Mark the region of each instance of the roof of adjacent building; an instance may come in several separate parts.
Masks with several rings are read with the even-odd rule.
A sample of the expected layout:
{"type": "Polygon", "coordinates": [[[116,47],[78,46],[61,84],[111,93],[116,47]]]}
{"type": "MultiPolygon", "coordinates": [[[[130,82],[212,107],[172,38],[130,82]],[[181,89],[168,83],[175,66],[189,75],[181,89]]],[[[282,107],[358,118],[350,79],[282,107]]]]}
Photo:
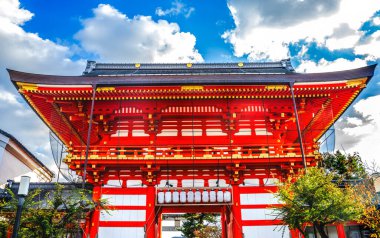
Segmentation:
{"type": "Polygon", "coordinates": [[[55,174],[46,166],[32,153],[20,142],[12,135],[0,129],[0,134],[4,135],[4,136],[9,138],[11,140],[25,152],[29,157],[30,158],[36,163],[42,167],[49,175],[51,177],[55,174]]]}

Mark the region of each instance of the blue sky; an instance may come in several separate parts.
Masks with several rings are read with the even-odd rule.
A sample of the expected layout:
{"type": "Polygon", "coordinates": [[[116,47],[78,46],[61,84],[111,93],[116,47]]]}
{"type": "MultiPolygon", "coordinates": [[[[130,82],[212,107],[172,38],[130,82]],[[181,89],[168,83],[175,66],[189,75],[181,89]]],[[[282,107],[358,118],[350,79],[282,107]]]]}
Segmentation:
{"type": "MultiPolygon", "coordinates": [[[[77,75],[83,71],[87,59],[105,62],[198,62],[273,61],[290,58],[297,72],[316,72],[341,70],[355,68],[379,62],[380,54],[380,0],[322,0],[318,1],[302,0],[281,0],[253,1],[241,0],[213,1],[195,0],[190,1],[176,0],[108,1],[104,0],[67,1],[1,0],[0,5],[0,119],[0,128],[15,136],[42,160],[51,162],[48,139],[48,130],[26,104],[10,83],[5,67],[23,71],[50,74],[77,75]]],[[[374,160],[377,156],[375,149],[380,143],[380,72],[377,68],[375,77],[362,94],[336,124],[337,144],[336,148],[343,148],[349,152],[357,151],[368,161],[374,160]]]]}

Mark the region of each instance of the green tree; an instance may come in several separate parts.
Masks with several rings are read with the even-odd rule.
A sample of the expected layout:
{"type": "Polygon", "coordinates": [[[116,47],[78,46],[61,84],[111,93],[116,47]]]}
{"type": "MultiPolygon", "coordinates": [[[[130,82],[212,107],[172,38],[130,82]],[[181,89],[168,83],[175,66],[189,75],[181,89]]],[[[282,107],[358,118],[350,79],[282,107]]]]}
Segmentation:
{"type": "Polygon", "coordinates": [[[318,166],[325,169],[327,173],[330,173],[334,175],[334,179],[345,179],[343,180],[361,179],[366,178],[368,175],[366,171],[365,167],[359,154],[356,152],[352,154],[342,154],[339,150],[334,153],[326,153],[322,154],[322,160],[318,166]]]}
{"type": "Polygon", "coordinates": [[[283,203],[283,206],[275,208],[279,218],[284,220],[290,229],[298,229],[305,237],[305,224],[311,224],[318,232],[322,238],[328,238],[325,229],[326,225],[338,222],[354,220],[358,219],[361,215],[363,211],[363,206],[357,206],[357,200],[355,196],[354,191],[351,187],[339,188],[337,184],[333,182],[334,174],[327,174],[322,168],[309,168],[306,172],[302,171],[298,175],[289,177],[284,183],[280,184],[278,192],[275,196],[283,203]]]}
{"type": "Polygon", "coordinates": [[[221,229],[218,225],[218,220],[216,214],[202,213],[188,213],[183,216],[187,220],[183,224],[178,230],[182,232],[183,236],[187,238],[192,238],[196,237],[203,238],[221,238],[221,229]]]}
{"type": "MultiPolygon", "coordinates": [[[[81,228],[81,220],[85,218],[88,214],[98,208],[106,209],[106,204],[104,200],[94,201],[88,198],[89,191],[80,189],[69,190],[64,191],[62,185],[57,184],[55,190],[42,195],[41,190],[34,190],[28,195],[24,204],[19,233],[19,237],[23,238],[32,237],[46,238],[57,237],[65,237],[68,235],[74,236],[81,228]],[[42,196],[44,199],[38,199],[42,196]]],[[[10,191],[12,198],[10,201],[2,203],[0,207],[0,218],[8,222],[4,226],[3,230],[9,230],[7,224],[12,225],[16,209],[17,199],[15,195],[10,191]]]]}

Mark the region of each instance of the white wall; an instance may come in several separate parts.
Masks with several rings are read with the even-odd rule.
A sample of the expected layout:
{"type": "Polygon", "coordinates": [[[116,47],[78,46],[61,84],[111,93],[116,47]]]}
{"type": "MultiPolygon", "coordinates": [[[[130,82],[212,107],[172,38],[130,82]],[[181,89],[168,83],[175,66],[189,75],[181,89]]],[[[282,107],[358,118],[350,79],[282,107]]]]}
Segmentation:
{"type": "Polygon", "coordinates": [[[123,238],[127,237],[130,238],[144,238],[145,233],[144,232],[144,228],[134,227],[99,227],[98,238],[123,238]]]}
{"type": "Polygon", "coordinates": [[[15,181],[19,181],[20,177],[20,176],[25,175],[31,176],[31,182],[38,182],[39,180],[38,176],[29,168],[23,163],[16,158],[10,153],[8,151],[4,150],[2,156],[2,158],[0,164],[0,184],[2,184],[6,183],[7,179],[14,179],[15,181]]]}
{"type": "Polygon", "coordinates": [[[269,225],[271,226],[243,226],[243,229],[244,237],[251,238],[256,238],[254,237],[261,238],[288,238],[290,237],[288,228],[286,227],[285,226],[284,236],[283,233],[283,226],[269,225]]]}

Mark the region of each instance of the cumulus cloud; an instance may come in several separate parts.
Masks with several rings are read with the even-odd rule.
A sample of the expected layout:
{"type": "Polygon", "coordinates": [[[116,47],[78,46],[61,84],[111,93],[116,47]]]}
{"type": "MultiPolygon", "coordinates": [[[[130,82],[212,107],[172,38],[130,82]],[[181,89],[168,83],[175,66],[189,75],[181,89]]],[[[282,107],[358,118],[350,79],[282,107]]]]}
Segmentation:
{"type": "Polygon", "coordinates": [[[351,61],[346,59],[340,58],[337,59],[333,61],[327,61],[326,59],[322,59],[317,62],[310,60],[301,60],[300,66],[296,67],[296,71],[300,72],[309,73],[329,72],[334,71],[347,70],[349,69],[363,67],[367,65],[367,64],[366,60],[361,59],[357,58],[351,61]]]}
{"type": "Polygon", "coordinates": [[[359,45],[355,47],[354,51],[357,55],[358,54],[368,55],[369,58],[373,60],[380,58],[380,30],[378,30],[369,37],[364,44],[359,45]]]}
{"type": "Polygon", "coordinates": [[[48,129],[32,110],[26,104],[11,84],[5,68],[10,68],[25,71],[40,73],[75,74],[80,74],[85,66],[85,61],[72,61],[70,58],[72,55],[69,47],[57,44],[47,39],[43,39],[36,34],[24,31],[22,27],[24,23],[32,18],[33,14],[25,9],[21,9],[19,1],[15,0],[2,0],[0,4],[0,46],[1,50],[0,59],[0,99],[1,129],[13,135],[49,167],[54,168],[51,156],[51,152],[47,149],[49,145],[48,136],[48,129]]]}
{"type": "Polygon", "coordinates": [[[258,1],[230,0],[228,6],[233,17],[236,27],[225,32],[222,36],[225,40],[233,45],[235,55],[239,57],[247,55],[249,60],[277,60],[285,58],[289,56],[289,44],[301,41],[312,42],[323,45],[332,50],[350,48],[360,44],[360,39],[363,34],[360,29],[364,22],[368,21],[380,7],[380,0],[365,0],[361,1],[351,0],[337,1],[333,0],[319,1],[284,1],[280,0],[258,1]]]}
{"type": "Polygon", "coordinates": [[[172,7],[168,9],[165,9],[165,10],[160,7],[157,8],[155,13],[159,16],[165,16],[170,15],[168,16],[175,15],[182,15],[186,18],[189,18],[191,15],[195,10],[195,8],[193,7],[188,7],[183,3],[180,1],[176,0],[171,3],[172,7]]]}
{"type": "Polygon", "coordinates": [[[340,119],[336,124],[336,148],[340,150],[342,146],[348,152],[359,152],[363,159],[369,162],[378,158],[378,153],[376,149],[380,144],[380,108],[377,106],[380,105],[380,95],[373,96],[366,99],[362,99],[353,106],[353,111],[350,116],[340,119]]]}
{"type": "Polygon", "coordinates": [[[106,4],[100,4],[94,11],[94,17],[83,20],[83,29],[78,32],[75,37],[79,40],[84,49],[97,54],[101,60],[105,61],[140,62],[198,62],[203,61],[202,57],[198,52],[195,47],[196,40],[195,36],[187,32],[181,32],[178,24],[169,22],[165,20],[154,21],[150,16],[137,16],[130,18],[111,6],[106,4]]]}

